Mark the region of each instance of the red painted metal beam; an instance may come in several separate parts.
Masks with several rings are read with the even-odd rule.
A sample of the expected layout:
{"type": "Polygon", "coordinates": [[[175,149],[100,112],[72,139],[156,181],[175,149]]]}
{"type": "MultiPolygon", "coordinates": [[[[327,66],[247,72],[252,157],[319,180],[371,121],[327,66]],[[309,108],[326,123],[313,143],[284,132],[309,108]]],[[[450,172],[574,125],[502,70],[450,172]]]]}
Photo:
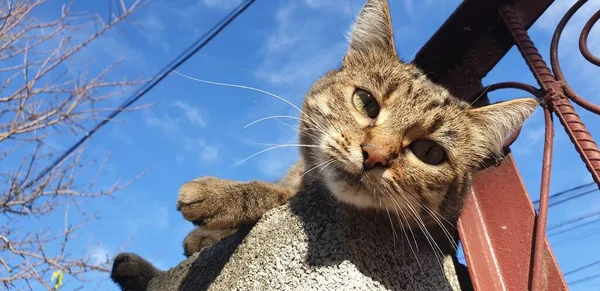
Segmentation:
{"type": "MultiPolygon", "coordinates": [[[[459,228],[462,243],[465,249],[465,255],[474,286],[476,290],[529,290],[530,264],[535,223],[535,212],[529,196],[513,194],[527,193],[513,159],[510,155],[499,167],[483,170],[477,177],[460,219],[459,228]]],[[[547,240],[544,240],[547,286],[546,290],[568,290],[561,272],[547,240]]]]}

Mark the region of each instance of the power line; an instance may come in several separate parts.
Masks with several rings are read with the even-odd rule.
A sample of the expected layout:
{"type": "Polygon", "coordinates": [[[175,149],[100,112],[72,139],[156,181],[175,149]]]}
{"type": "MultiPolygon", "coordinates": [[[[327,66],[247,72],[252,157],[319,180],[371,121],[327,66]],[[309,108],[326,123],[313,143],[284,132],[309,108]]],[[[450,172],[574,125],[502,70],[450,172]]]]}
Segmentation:
{"type": "Polygon", "coordinates": [[[576,280],[569,282],[569,286],[571,286],[588,281],[596,279],[600,279],[600,274],[596,274],[591,276],[586,277],[576,280]]]}
{"type": "Polygon", "coordinates": [[[558,201],[553,201],[549,203],[549,207],[550,207],[562,204],[571,200],[585,196],[598,191],[598,189],[593,189],[570,197],[568,197],[558,201]]]}
{"type": "MultiPolygon", "coordinates": [[[[596,183],[594,182],[590,182],[585,184],[566,189],[562,191],[553,194],[549,197],[550,199],[565,196],[577,190],[578,190],[594,185],[595,187],[596,183]]],[[[582,193],[580,193],[572,197],[567,198],[557,201],[549,203],[549,207],[561,204],[567,201],[592,193],[599,190],[595,188],[582,193]]],[[[534,201],[533,200],[533,204],[539,204],[540,200],[539,199],[534,201]]]]}
{"type": "Polygon", "coordinates": [[[600,219],[596,219],[583,223],[579,224],[570,228],[565,229],[556,231],[548,234],[548,237],[555,236],[559,234],[572,231],[586,226],[594,224],[600,222],[600,219]]]}
{"type": "Polygon", "coordinates": [[[600,215],[600,210],[597,211],[589,212],[578,216],[574,218],[548,227],[547,229],[548,231],[552,230],[566,226],[579,222],[588,218],[600,215]]]}
{"type": "Polygon", "coordinates": [[[206,33],[198,39],[165,67],[156,75],[151,82],[137,90],[134,94],[124,102],[115,110],[89,131],[83,137],[60,156],[52,163],[48,166],[34,179],[26,185],[23,189],[27,188],[38,182],[81,145],[102,127],[109,122],[124,110],[141,98],[170,74],[170,72],[176,69],[188,60],[204,47],[232,22],[257,0],[248,0],[238,6],[206,33]]]}
{"type": "Polygon", "coordinates": [[[600,260],[588,264],[578,268],[562,274],[565,276],[565,277],[572,274],[579,272],[593,266],[600,264],[600,260]]]}

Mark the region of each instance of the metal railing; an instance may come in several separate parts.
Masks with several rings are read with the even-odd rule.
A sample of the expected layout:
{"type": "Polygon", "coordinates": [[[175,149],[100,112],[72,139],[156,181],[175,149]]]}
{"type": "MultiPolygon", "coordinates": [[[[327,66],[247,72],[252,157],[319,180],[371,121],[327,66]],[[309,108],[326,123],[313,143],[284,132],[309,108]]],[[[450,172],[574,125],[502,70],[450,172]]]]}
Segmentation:
{"type": "MultiPolygon", "coordinates": [[[[544,111],[545,135],[539,213],[535,210],[510,154],[496,166],[482,171],[475,180],[458,225],[458,229],[472,281],[476,290],[569,290],[559,268],[546,235],[554,129],[553,116],[558,118],[596,183],[600,186],[600,151],[570,101],[595,114],[600,114],[600,106],[591,103],[578,95],[569,85],[561,71],[558,55],[558,45],[564,28],[574,14],[589,1],[579,0],[567,12],[558,25],[553,36],[550,49],[550,69],[529,36],[527,30],[539,17],[553,1],[549,0],[519,0],[509,1],[491,0],[485,1],[465,0],[421,50],[417,55],[415,63],[427,72],[433,80],[445,86],[457,96],[472,96],[464,99],[471,101],[483,95],[483,99],[476,102],[476,106],[490,103],[486,94],[497,89],[510,88],[523,90],[537,97],[544,111]],[[480,80],[491,70],[513,45],[516,45],[538,83],[539,88],[519,82],[505,82],[483,87],[480,80]],[[439,47],[445,47],[441,53],[439,47]]],[[[587,47],[587,40],[592,27],[600,18],[599,10],[586,23],[580,35],[579,46],[581,53],[590,63],[600,66],[600,59],[592,54],[587,47]]],[[[518,137],[517,133],[507,140],[506,149],[518,137]]]]}

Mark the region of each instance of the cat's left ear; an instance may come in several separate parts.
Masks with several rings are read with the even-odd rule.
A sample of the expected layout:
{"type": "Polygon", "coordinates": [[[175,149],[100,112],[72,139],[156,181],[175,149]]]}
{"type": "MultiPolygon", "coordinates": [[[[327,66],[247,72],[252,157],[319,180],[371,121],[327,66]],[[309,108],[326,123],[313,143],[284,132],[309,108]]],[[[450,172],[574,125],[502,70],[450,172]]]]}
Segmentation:
{"type": "Polygon", "coordinates": [[[362,9],[351,31],[349,48],[343,60],[343,64],[351,64],[363,60],[368,60],[371,58],[387,57],[398,58],[394,43],[390,11],[389,7],[388,0],[368,0],[362,9]]]}
{"type": "Polygon", "coordinates": [[[522,125],[526,119],[530,117],[539,104],[537,100],[533,98],[520,98],[507,101],[501,102],[477,108],[469,109],[468,114],[479,135],[474,137],[480,145],[485,147],[489,151],[493,153],[500,153],[503,144],[506,137],[518,130],[522,125]]]}

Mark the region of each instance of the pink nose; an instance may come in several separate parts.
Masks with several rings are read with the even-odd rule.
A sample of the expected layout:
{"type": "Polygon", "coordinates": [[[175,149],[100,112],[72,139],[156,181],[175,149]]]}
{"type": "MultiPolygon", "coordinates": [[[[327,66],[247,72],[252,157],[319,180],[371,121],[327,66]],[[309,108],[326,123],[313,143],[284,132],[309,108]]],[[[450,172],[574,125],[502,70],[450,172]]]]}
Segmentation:
{"type": "Polygon", "coordinates": [[[363,161],[363,169],[368,170],[372,169],[376,167],[388,167],[389,163],[388,157],[379,150],[373,145],[369,143],[362,143],[361,147],[364,160],[363,161]]]}

